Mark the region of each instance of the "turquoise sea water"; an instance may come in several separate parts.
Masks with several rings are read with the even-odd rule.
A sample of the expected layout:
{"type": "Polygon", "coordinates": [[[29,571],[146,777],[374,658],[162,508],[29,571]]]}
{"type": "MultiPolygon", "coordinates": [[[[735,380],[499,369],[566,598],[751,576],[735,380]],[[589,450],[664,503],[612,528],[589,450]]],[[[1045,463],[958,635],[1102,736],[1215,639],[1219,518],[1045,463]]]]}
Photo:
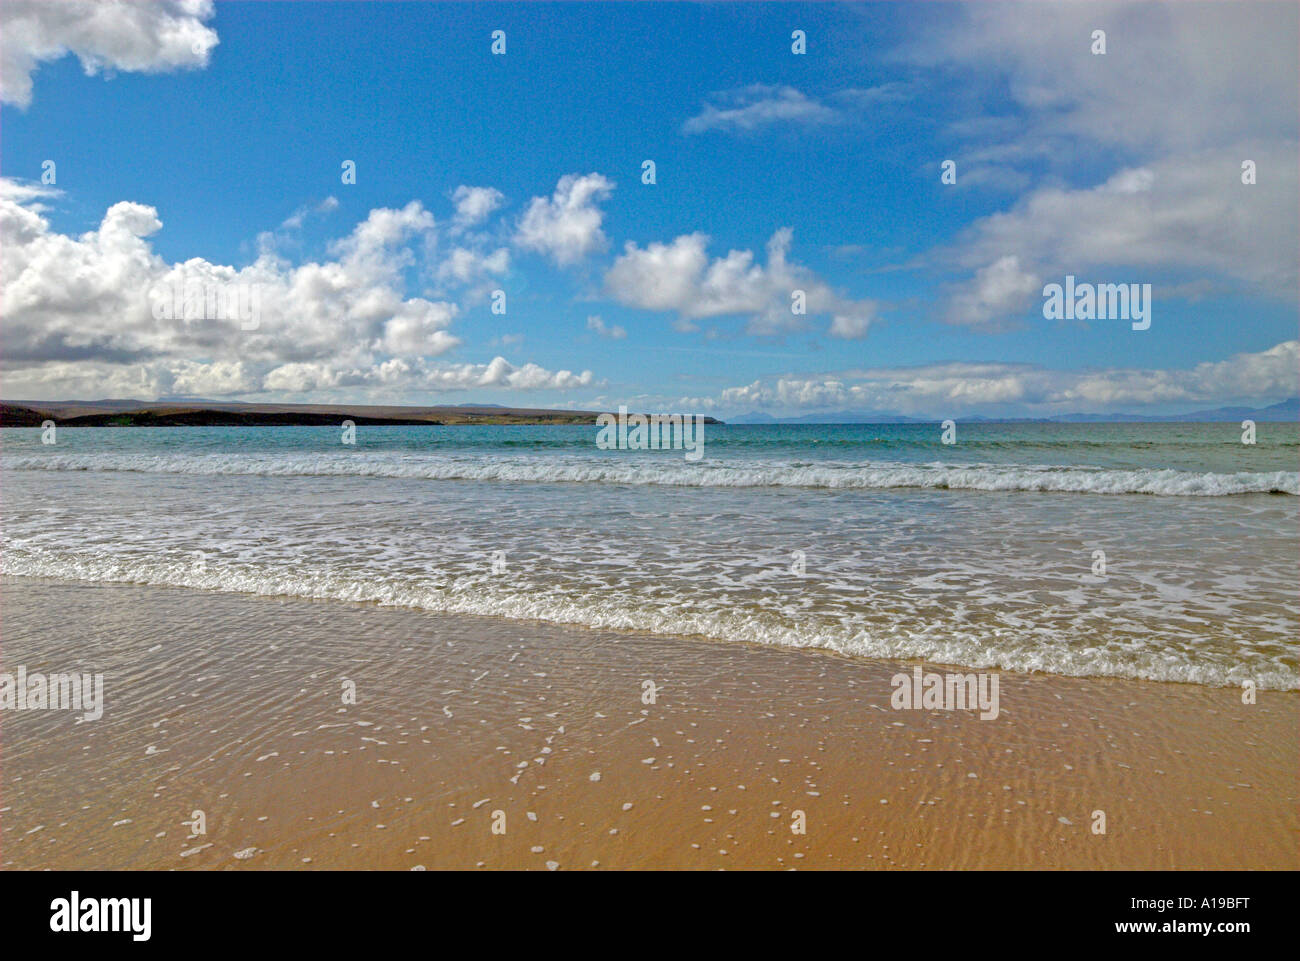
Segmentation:
{"type": "Polygon", "coordinates": [[[939,425],[705,426],[703,459],[692,463],[679,451],[599,450],[594,427],[358,427],[355,445],[342,444],[340,428],[66,428],[45,446],[39,430],[7,429],[0,435],[5,574],[165,584],[188,588],[306,596],[678,634],[960,665],[1224,685],[1251,679],[1271,689],[1298,687],[1300,432],[1295,424],[1260,423],[1256,445],[1244,445],[1238,424],[957,424],[956,444],[942,444],[939,425]]]}

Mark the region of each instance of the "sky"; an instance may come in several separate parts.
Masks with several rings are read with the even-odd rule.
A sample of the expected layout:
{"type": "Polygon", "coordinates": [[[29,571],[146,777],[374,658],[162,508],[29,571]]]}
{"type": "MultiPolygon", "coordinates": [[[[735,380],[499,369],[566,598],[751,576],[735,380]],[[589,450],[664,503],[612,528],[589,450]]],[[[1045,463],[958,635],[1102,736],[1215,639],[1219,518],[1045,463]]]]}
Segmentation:
{"type": "Polygon", "coordinates": [[[6,1],[0,10],[0,395],[9,400],[196,397],[222,400],[526,406],[788,416],[869,410],[939,418],[1104,412],[1171,413],[1230,404],[1261,406],[1300,394],[1297,294],[1300,206],[1300,7],[1293,3],[491,4],[6,1]],[[1136,330],[1125,316],[1048,319],[1044,287],[1075,283],[1150,285],[1150,327],[1136,330]]]}

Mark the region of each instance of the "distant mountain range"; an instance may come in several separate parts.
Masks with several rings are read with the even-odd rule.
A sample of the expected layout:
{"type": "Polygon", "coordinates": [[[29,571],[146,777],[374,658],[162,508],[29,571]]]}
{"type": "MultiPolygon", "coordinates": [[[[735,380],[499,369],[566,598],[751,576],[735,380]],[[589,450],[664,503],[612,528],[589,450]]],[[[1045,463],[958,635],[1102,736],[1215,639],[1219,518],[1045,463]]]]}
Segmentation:
{"type": "MultiPolygon", "coordinates": [[[[964,422],[1014,423],[1019,422],[1071,423],[1124,422],[1217,422],[1249,419],[1262,422],[1300,421],[1300,397],[1294,397],[1264,408],[1230,407],[1198,410],[1180,414],[1168,415],[1074,413],[1047,417],[1015,418],[994,418],[975,416],[953,418],[964,422]]],[[[889,411],[873,410],[860,410],[809,414],[796,417],[777,418],[762,412],[752,412],[727,419],[730,424],[831,424],[937,423],[945,418],[912,417],[889,411]]]]}

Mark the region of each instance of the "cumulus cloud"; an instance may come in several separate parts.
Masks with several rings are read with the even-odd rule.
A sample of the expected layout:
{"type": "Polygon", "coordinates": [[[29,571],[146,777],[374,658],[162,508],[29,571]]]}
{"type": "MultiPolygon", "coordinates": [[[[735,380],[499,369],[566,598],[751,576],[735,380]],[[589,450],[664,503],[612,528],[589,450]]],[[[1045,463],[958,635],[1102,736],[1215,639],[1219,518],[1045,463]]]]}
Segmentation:
{"type": "Polygon", "coordinates": [[[482,282],[496,276],[504,275],[509,270],[509,250],[503,247],[487,252],[465,247],[457,246],[452,249],[438,268],[436,274],[438,280],[445,283],[453,283],[464,286],[482,282]]]}
{"type": "Polygon", "coordinates": [[[1261,352],[1239,354],[1222,361],[1205,362],[1186,369],[1117,368],[1085,371],[1055,370],[1028,364],[956,362],[909,367],[874,368],[827,375],[792,375],[725,389],[713,402],[696,400],[695,405],[717,410],[742,411],[756,408],[790,412],[842,409],[890,411],[919,416],[948,416],[969,413],[1000,414],[1009,408],[1038,415],[1136,410],[1174,404],[1216,406],[1242,402],[1255,403],[1280,400],[1300,393],[1300,341],[1288,341],[1261,352]]]}
{"type": "Polygon", "coordinates": [[[155,73],[207,66],[212,49],[218,44],[217,32],[204,24],[214,15],[212,0],[58,0],[8,0],[0,6],[0,101],[26,108],[32,102],[33,74],[40,63],[56,60],[71,52],[78,57],[87,75],[117,71],[155,73]]]}
{"type": "Polygon", "coordinates": [[[878,311],[873,301],[853,301],[839,295],[809,269],[789,261],[788,254],[793,235],[791,228],[780,228],[768,242],[766,266],[757,263],[751,250],[732,250],[725,256],[710,261],[707,250],[709,238],[701,233],[683,235],[668,243],[652,242],[643,249],[630,241],[605,275],[605,288],[620,303],[645,309],[676,312],[684,323],[678,329],[695,329],[694,320],[727,315],[749,315],[749,333],[767,335],[803,328],[805,316],[831,316],[831,333],[843,337],[862,337],[878,311]],[[793,292],[803,291],[807,315],[793,313],[793,292]]]}
{"type": "Polygon", "coordinates": [[[0,202],[0,234],[5,241],[3,306],[6,318],[5,367],[95,358],[126,363],[168,358],[191,360],[199,356],[265,366],[279,359],[364,358],[375,351],[396,346],[435,357],[458,343],[446,330],[455,306],[403,297],[400,272],[411,260],[401,241],[432,228],[432,219],[417,201],[400,210],[376,209],[346,237],[332,245],[338,260],[290,266],[267,252],[242,270],[197,258],[169,264],[154,251],[148,238],[163,226],[154,208],[125,201],[111,206],[97,229],[76,237],[58,234],[40,214],[9,201],[0,202]],[[242,296],[250,313],[256,296],[257,328],[244,330],[252,315],[240,317],[232,305],[242,296]],[[210,311],[208,291],[232,298],[210,311]]]}
{"type": "Polygon", "coordinates": [[[500,387],[521,390],[565,390],[592,386],[598,383],[590,370],[575,373],[568,370],[550,371],[534,363],[529,363],[516,367],[499,356],[486,365],[478,364],[447,365],[428,372],[429,387],[442,390],[459,390],[475,388],[500,387]]]}
{"type": "Polygon", "coordinates": [[[220,361],[206,364],[183,360],[175,363],[169,371],[171,375],[170,391],[178,395],[197,396],[220,396],[236,394],[256,389],[257,381],[245,368],[242,361],[220,361]]]}
{"type": "Polygon", "coordinates": [[[451,198],[455,209],[449,232],[456,241],[433,272],[434,280],[444,289],[463,288],[468,301],[482,300],[509,271],[511,261],[508,247],[499,245],[499,238],[494,239],[490,233],[472,229],[483,224],[504,202],[504,195],[493,187],[475,187],[460,185],[453,193],[451,198]]]}
{"type": "Polygon", "coordinates": [[[551,198],[533,197],[519,222],[515,237],[518,246],[544,254],[562,266],[576,264],[588,255],[605,248],[606,239],[602,229],[603,213],[595,203],[608,197],[615,184],[597,172],[583,176],[572,174],[561,177],[551,198]]]}
{"type": "Polygon", "coordinates": [[[456,211],[453,224],[462,229],[482,224],[504,201],[504,196],[499,190],[489,187],[474,187],[461,185],[453,192],[452,199],[456,211]]]}
{"type": "Polygon", "coordinates": [[[1023,311],[1026,303],[1041,290],[1040,279],[1036,274],[1023,270],[1018,255],[1004,255],[994,262],[977,270],[973,279],[958,290],[951,298],[946,319],[950,322],[994,330],[1009,328],[1013,325],[1009,318],[1023,311]]]}
{"type": "Polygon", "coordinates": [[[329,246],[332,259],[292,265],[268,249],[243,269],[195,258],[171,264],[154,251],[150,238],[163,227],[155,208],[126,201],[112,205],[97,228],[75,237],[55,232],[34,201],[45,194],[0,180],[0,234],[6,254],[0,264],[6,348],[0,361],[6,395],[31,398],[302,393],[340,388],[445,390],[479,386],[518,389],[563,389],[592,383],[592,372],[549,371],[531,364],[516,368],[499,358],[486,365],[431,363],[461,343],[448,329],[459,312],[457,304],[405,296],[403,274],[416,261],[412,246],[435,230],[434,218],[417,200],[399,209],[376,208],[349,233],[329,246]]]}
{"type": "Polygon", "coordinates": [[[60,196],[63,192],[54,187],[38,183],[0,177],[0,200],[8,201],[25,206],[31,211],[42,212],[46,209],[45,200],[60,196]]]}
{"type": "Polygon", "coordinates": [[[263,385],[265,390],[299,394],[354,388],[385,388],[389,390],[446,392],[488,388],[519,390],[567,390],[595,385],[597,381],[590,369],[577,373],[567,370],[551,371],[531,362],[517,367],[499,356],[485,364],[431,364],[422,358],[394,358],[362,368],[341,368],[322,363],[286,364],[270,372],[263,385]]]}

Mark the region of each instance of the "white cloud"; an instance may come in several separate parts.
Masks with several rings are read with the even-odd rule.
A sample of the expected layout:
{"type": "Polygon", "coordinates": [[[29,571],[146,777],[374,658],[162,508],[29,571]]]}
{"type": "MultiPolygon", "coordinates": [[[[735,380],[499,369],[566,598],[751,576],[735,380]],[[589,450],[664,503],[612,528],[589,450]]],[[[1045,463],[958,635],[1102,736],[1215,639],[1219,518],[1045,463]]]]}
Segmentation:
{"type": "Polygon", "coordinates": [[[848,88],[838,91],[833,95],[834,99],[848,107],[859,109],[867,109],[886,104],[899,103],[911,98],[910,84],[894,81],[867,88],[848,88]]]}
{"type": "Polygon", "coordinates": [[[1238,354],[1222,361],[1200,363],[1187,369],[1116,368],[1086,371],[1055,370],[1028,364],[958,362],[906,367],[865,369],[826,375],[791,375],[723,390],[716,400],[694,402],[709,409],[739,411],[757,408],[788,412],[846,409],[889,411],[918,416],[946,416],[970,413],[1050,415],[1080,412],[1108,412],[1170,406],[1214,406],[1275,401],[1300,394],[1300,341],[1287,341],[1262,352],[1238,354]]]}
{"type": "Polygon", "coordinates": [[[489,187],[473,187],[462,185],[457,187],[452,196],[456,211],[454,221],[456,226],[463,229],[481,224],[504,202],[504,196],[499,190],[489,187]]]}
{"type": "Polygon", "coordinates": [[[1077,372],[1063,378],[1049,399],[1051,403],[1066,406],[1077,404],[1107,408],[1122,404],[1133,405],[1168,402],[1188,402],[1220,404],[1240,398],[1283,398],[1300,394],[1300,341],[1288,341],[1262,352],[1239,354],[1222,361],[1201,363],[1188,370],[1141,370],[1131,369],[1096,372],[1077,372]]]}
{"type": "Polygon", "coordinates": [[[401,271],[411,259],[403,241],[432,228],[432,219],[416,201],[401,210],[375,210],[347,237],[333,245],[338,260],[290,266],[267,252],[243,269],[196,259],[168,264],[153,249],[148,238],[163,226],[154,208],[124,201],[110,207],[98,228],[75,238],[54,232],[42,216],[11,201],[0,201],[0,234],[5,240],[3,307],[6,319],[4,367],[9,371],[51,363],[89,360],[129,363],[160,361],[244,361],[246,371],[263,370],[283,360],[302,361],[343,358],[358,364],[379,351],[405,350],[436,357],[458,343],[446,330],[455,306],[403,297],[401,271]],[[204,301],[208,292],[243,296],[250,318],[255,296],[259,314],[256,330],[243,330],[247,317],[220,315],[204,301]],[[195,291],[187,319],[185,296],[195,291]]]}
{"type": "Polygon", "coordinates": [[[750,132],[781,124],[814,126],[846,121],[855,114],[909,99],[908,85],[900,82],[891,82],[868,88],[845,88],[830,95],[837,105],[833,107],[790,86],[754,84],[732,90],[713,93],[698,115],[690,118],[683,124],[682,133],[689,135],[715,130],[729,132],[750,132]]]}
{"type": "Polygon", "coordinates": [[[461,285],[468,285],[486,280],[491,277],[503,275],[509,270],[509,250],[503,247],[490,253],[486,253],[465,247],[454,247],[435,273],[440,282],[454,282],[461,285]]]}
{"type": "Polygon", "coordinates": [[[834,314],[829,331],[830,335],[842,339],[860,339],[866,336],[871,320],[871,316],[865,312],[853,314],[834,314]]]}
{"type": "Polygon", "coordinates": [[[1007,211],[977,220],[941,258],[976,272],[951,294],[944,316],[948,321],[997,330],[1041,300],[1041,284],[1091,272],[1097,282],[1187,282],[1214,278],[1249,295],[1293,299],[1297,289],[1296,249],[1300,242],[1296,212],[1300,205],[1294,145],[1256,149],[1247,154],[1237,149],[1213,151],[1120,170],[1103,183],[1090,188],[1044,187],[1031,192],[1007,211]],[[1254,159],[1260,171],[1255,185],[1241,183],[1241,160],[1254,159]]]}
{"type": "Polygon", "coordinates": [[[599,336],[619,340],[627,338],[627,331],[620,325],[607,326],[600,316],[588,316],[586,324],[588,330],[595,331],[599,336]]]}
{"type": "Polygon", "coordinates": [[[483,223],[503,202],[504,194],[492,187],[473,187],[461,185],[452,194],[455,211],[449,233],[458,240],[432,274],[440,286],[466,288],[465,295],[469,301],[480,301],[510,270],[510,250],[504,246],[492,247],[493,240],[490,234],[470,229],[483,223]]]}
{"type": "Polygon", "coordinates": [[[515,367],[498,358],[490,364],[439,365],[430,362],[461,343],[448,329],[459,311],[456,304],[404,296],[403,273],[415,260],[410,246],[435,230],[432,216],[416,200],[401,209],[376,209],[330,247],[334,259],[292,265],[268,250],[243,269],[195,258],[171,264],[156,253],[149,238],[163,226],[154,207],[128,202],[113,204],[97,229],[75,237],[57,233],[35,207],[46,192],[0,180],[0,235],[6,256],[0,262],[5,330],[2,364],[6,396],[32,398],[240,394],[313,392],[341,388],[447,390],[476,386],[534,390],[564,389],[593,383],[592,372],[550,371],[533,364],[515,367]],[[217,294],[231,296],[232,313],[221,312],[217,294]]]}
{"type": "Polygon", "coordinates": [[[455,305],[444,303],[435,303],[417,298],[403,302],[393,315],[384,324],[382,337],[377,345],[380,350],[389,354],[399,354],[417,356],[438,356],[450,350],[459,344],[459,339],[445,331],[457,311],[455,305]]]}
{"type": "Polygon", "coordinates": [[[363,368],[338,367],[322,363],[297,363],[284,365],[268,373],[263,385],[266,390],[297,394],[353,388],[383,388],[394,391],[448,392],[489,388],[519,390],[568,390],[591,386],[598,383],[591,371],[585,370],[578,374],[568,370],[551,371],[531,363],[515,366],[499,356],[485,364],[430,364],[421,358],[395,358],[363,368]]]}
{"type": "Polygon", "coordinates": [[[1249,8],[1223,4],[1097,2],[960,4],[943,17],[929,18],[902,47],[887,56],[929,90],[952,146],[943,149],[958,160],[958,186],[1020,191],[1033,181],[1040,183],[1009,210],[980,219],[937,258],[968,273],[946,298],[943,319],[991,330],[1007,329],[1041,300],[1029,279],[1060,282],[1066,274],[1093,273],[1098,282],[1152,282],[1162,298],[1201,282],[1240,295],[1295,299],[1298,195],[1296,162],[1300,89],[1296,83],[1300,12],[1294,4],[1252,3],[1249,8]],[[1254,159],[1261,174],[1253,187],[1241,184],[1241,162],[1254,159]],[[1092,54],[1094,30],[1106,31],[1106,54],[1092,54]],[[1081,170],[1094,178],[1091,186],[1079,186],[1081,170]]]}
{"type": "Polygon", "coordinates": [[[521,390],[565,390],[592,386],[598,383],[590,370],[585,370],[578,374],[568,370],[550,371],[532,363],[516,367],[499,356],[488,364],[447,365],[427,372],[426,383],[431,389],[446,390],[459,390],[475,388],[500,387],[521,390]]]}
{"type": "Polygon", "coordinates": [[[22,205],[31,211],[39,213],[47,209],[42,201],[63,195],[61,191],[52,186],[32,182],[0,177],[0,200],[22,205]]]}
{"type": "Polygon", "coordinates": [[[696,134],[711,130],[738,131],[751,131],[778,123],[821,124],[833,122],[839,117],[835,110],[809,97],[792,87],[755,84],[732,91],[720,92],[713,94],[713,102],[705,104],[700,114],[687,120],[681,129],[684,134],[696,134]]]}
{"type": "Polygon", "coordinates": [[[382,271],[408,265],[409,259],[404,251],[395,261],[392,248],[413,233],[427,233],[434,230],[435,220],[419,201],[412,200],[402,209],[378,208],[371,210],[366,220],[357,225],[352,234],[333,242],[332,252],[360,265],[382,271]]]}
{"type": "Polygon", "coordinates": [[[1037,275],[1023,270],[1018,255],[1004,255],[991,264],[977,270],[972,281],[964,286],[951,298],[946,319],[950,322],[996,330],[1012,327],[1008,317],[1021,312],[1032,297],[1041,291],[1040,279],[1037,275]]]}
{"type": "Polygon", "coordinates": [[[315,214],[321,214],[335,211],[339,206],[339,202],[335,196],[328,196],[315,205],[304,205],[299,208],[281,224],[281,230],[296,230],[301,228],[308,216],[315,214]]]}
{"type": "Polygon", "coordinates": [[[749,315],[748,332],[765,336],[803,328],[805,316],[792,313],[792,294],[799,289],[805,293],[807,316],[832,316],[831,332],[837,336],[863,336],[878,310],[873,301],[852,301],[839,295],[808,269],[787,260],[793,231],[782,227],[767,243],[767,266],[757,265],[753,251],[735,250],[710,262],[707,251],[708,237],[699,233],[679,236],[669,244],[653,242],[643,249],[630,241],[604,277],[606,290],[620,303],[645,309],[676,312],[694,330],[693,320],[728,315],[749,315]]]}
{"type": "MultiPolygon", "coordinates": [[[[925,19],[925,30],[897,53],[910,66],[932,67],[955,79],[963,93],[1003,107],[1008,97],[1019,114],[1003,118],[1002,145],[1065,160],[1073,153],[1064,143],[1074,141],[1123,147],[1159,156],[1173,152],[1186,153],[1242,141],[1294,140],[1299,107],[1296,74],[1300,18],[1295,4],[1086,3],[987,3],[954,5],[947,15],[925,19]],[[1106,55],[1091,54],[1093,30],[1106,30],[1106,55]]],[[[986,126],[974,140],[979,147],[987,148],[996,132],[986,126]]]]}
{"type": "Polygon", "coordinates": [[[591,253],[604,249],[607,242],[602,230],[603,213],[595,203],[608,197],[615,185],[597,172],[582,176],[571,174],[561,177],[552,198],[533,197],[519,222],[515,238],[516,245],[550,256],[557,264],[564,266],[577,263],[591,253]]]}
{"type": "Polygon", "coordinates": [[[179,361],[170,370],[172,377],[170,392],[179,395],[210,397],[235,394],[257,389],[257,381],[245,368],[242,361],[222,361],[206,364],[189,361],[179,361]]]}
{"type": "Polygon", "coordinates": [[[40,63],[59,59],[70,52],[78,57],[87,76],[114,70],[153,73],[206,66],[219,37],[205,22],[213,16],[212,0],[143,0],[134,3],[117,0],[6,0],[0,7],[0,101],[26,108],[32,102],[32,76],[40,63]]]}

